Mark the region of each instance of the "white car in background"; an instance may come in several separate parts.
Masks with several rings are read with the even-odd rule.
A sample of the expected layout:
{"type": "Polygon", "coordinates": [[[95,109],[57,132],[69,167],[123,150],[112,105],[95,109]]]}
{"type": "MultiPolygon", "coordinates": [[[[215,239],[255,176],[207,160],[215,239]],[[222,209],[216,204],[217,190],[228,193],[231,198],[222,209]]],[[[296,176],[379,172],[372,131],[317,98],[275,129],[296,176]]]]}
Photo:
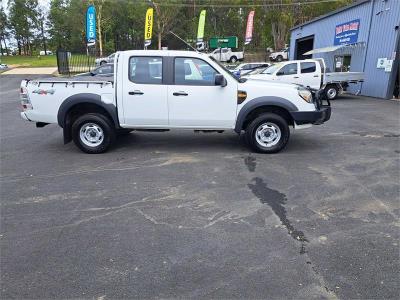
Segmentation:
{"type": "Polygon", "coordinates": [[[222,62],[226,62],[235,63],[238,61],[242,61],[244,58],[244,52],[242,51],[233,52],[231,48],[217,48],[208,56],[212,57],[216,60],[222,62]]]}
{"type": "Polygon", "coordinates": [[[108,63],[113,63],[114,61],[115,53],[112,54],[106,57],[103,57],[95,59],[95,63],[98,67],[98,65],[102,65],[108,63]]]}
{"type": "Polygon", "coordinates": [[[289,48],[285,48],[281,50],[276,52],[271,53],[269,57],[270,61],[275,61],[279,62],[290,59],[289,58],[289,48]]]}
{"type": "Polygon", "coordinates": [[[45,51],[40,51],[39,54],[40,56],[49,55],[53,55],[53,52],[49,50],[45,51]]]}

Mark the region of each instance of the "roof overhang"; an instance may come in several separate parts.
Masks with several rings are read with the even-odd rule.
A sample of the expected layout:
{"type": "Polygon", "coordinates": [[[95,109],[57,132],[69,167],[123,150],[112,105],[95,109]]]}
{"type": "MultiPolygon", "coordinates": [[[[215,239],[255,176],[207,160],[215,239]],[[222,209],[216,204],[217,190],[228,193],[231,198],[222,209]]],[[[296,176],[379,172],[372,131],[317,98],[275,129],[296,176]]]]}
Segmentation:
{"type": "Polygon", "coordinates": [[[358,43],[343,45],[339,45],[326,47],[314,49],[307,52],[302,55],[310,55],[319,53],[323,53],[332,52],[336,51],[340,49],[350,49],[354,48],[363,47],[365,46],[365,42],[358,42],[358,43]]]}

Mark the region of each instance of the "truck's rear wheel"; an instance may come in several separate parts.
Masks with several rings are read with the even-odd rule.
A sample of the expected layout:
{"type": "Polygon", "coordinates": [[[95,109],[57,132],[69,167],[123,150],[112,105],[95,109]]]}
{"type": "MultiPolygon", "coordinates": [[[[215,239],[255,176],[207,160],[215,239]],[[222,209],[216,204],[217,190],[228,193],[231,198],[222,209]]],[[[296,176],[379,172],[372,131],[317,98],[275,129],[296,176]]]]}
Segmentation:
{"type": "Polygon", "coordinates": [[[93,154],[102,153],[106,151],[112,144],[115,140],[116,136],[115,130],[108,119],[104,116],[100,114],[94,113],[90,113],[84,115],[80,117],[73,123],[72,128],[72,134],[73,140],[76,146],[86,153],[93,154]]]}
{"type": "Polygon", "coordinates": [[[236,56],[232,56],[230,59],[231,64],[232,63],[236,63],[237,61],[237,57],[236,56]]]}
{"type": "Polygon", "coordinates": [[[279,115],[272,113],[266,113],[261,115],[256,118],[250,123],[246,129],[246,138],[249,145],[254,151],[264,153],[275,153],[280,151],[287,145],[289,138],[290,134],[290,130],[287,121],[279,115]]]}
{"type": "Polygon", "coordinates": [[[337,86],[333,85],[330,85],[325,88],[325,94],[327,99],[329,100],[333,100],[337,98],[339,90],[338,90],[337,86]]]}
{"type": "Polygon", "coordinates": [[[280,55],[278,55],[276,59],[277,62],[279,62],[283,61],[283,57],[280,55]]]}

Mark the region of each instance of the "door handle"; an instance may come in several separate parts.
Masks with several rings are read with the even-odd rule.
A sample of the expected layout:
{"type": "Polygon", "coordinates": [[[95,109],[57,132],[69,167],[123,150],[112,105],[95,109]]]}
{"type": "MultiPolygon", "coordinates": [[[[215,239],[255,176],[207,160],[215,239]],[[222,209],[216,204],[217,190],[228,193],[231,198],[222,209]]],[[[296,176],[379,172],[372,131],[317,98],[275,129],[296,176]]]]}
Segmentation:
{"type": "Polygon", "coordinates": [[[181,91],[179,92],[174,92],[173,95],[176,96],[187,96],[189,95],[185,92],[181,91]]]}
{"type": "Polygon", "coordinates": [[[318,75],[314,75],[313,77],[318,77],[318,75]]]}
{"type": "Polygon", "coordinates": [[[298,76],[294,76],[293,78],[300,78],[298,76]]]}
{"type": "Polygon", "coordinates": [[[139,90],[136,90],[128,92],[129,95],[143,95],[144,93],[139,90]]]}

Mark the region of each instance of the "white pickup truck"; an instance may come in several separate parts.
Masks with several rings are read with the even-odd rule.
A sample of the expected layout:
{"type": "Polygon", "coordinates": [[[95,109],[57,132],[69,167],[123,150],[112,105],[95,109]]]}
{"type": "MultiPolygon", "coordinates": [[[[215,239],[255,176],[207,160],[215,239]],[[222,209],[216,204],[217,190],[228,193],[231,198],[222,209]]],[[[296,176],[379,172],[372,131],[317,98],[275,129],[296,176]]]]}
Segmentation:
{"type": "Polygon", "coordinates": [[[239,134],[244,131],[251,149],[264,153],[274,153],[284,148],[288,141],[290,133],[289,126],[296,128],[309,127],[313,124],[322,124],[330,118],[331,110],[329,105],[323,105],[318,93],[312,94],[308,89],[291,84],[271,83],[255,80],[239,80],[215,60],[202,53],[186,51],[131,50],[117,53],[114,62],[114,79],[104,77],[58,78],[27,80],[21,82],[20,96],[23,110],[20,115],[24,120],[35,122],[38,128],[51,123],[57,124],[63,128],[64,144],[73,141],[85,153],[100,153],[106,151],[112,144],[119,133],[135,130],[162,131],[173,129],[189,129],[199,131],[216,131],[233,130],[239,134]]]}
{"type": "Polygon", "coordinates": [[[244,58],[244,52],[237,51],[235,52],[230,48],[217,48],[209,55],[212,57],[216,60],[223,62],[235,63],[238,61],[242,61],[244,58]]]}
{"type": "Polygon", "coordinates": [[[343,92],[343,87],[351,83],[355,83],[362,82],[364,78],[364,73],[360,72],[326,72],[326,68],[324,60],[320,58],[315,59],[297,60],[277,63],[266,69],[262,72],[257,74],[244,76],[246,78],[257,79],[298,84],[315,90],[324,89],[325,93],[325,97],[329,100],[335,99],[339,94],[343,92]]]}

